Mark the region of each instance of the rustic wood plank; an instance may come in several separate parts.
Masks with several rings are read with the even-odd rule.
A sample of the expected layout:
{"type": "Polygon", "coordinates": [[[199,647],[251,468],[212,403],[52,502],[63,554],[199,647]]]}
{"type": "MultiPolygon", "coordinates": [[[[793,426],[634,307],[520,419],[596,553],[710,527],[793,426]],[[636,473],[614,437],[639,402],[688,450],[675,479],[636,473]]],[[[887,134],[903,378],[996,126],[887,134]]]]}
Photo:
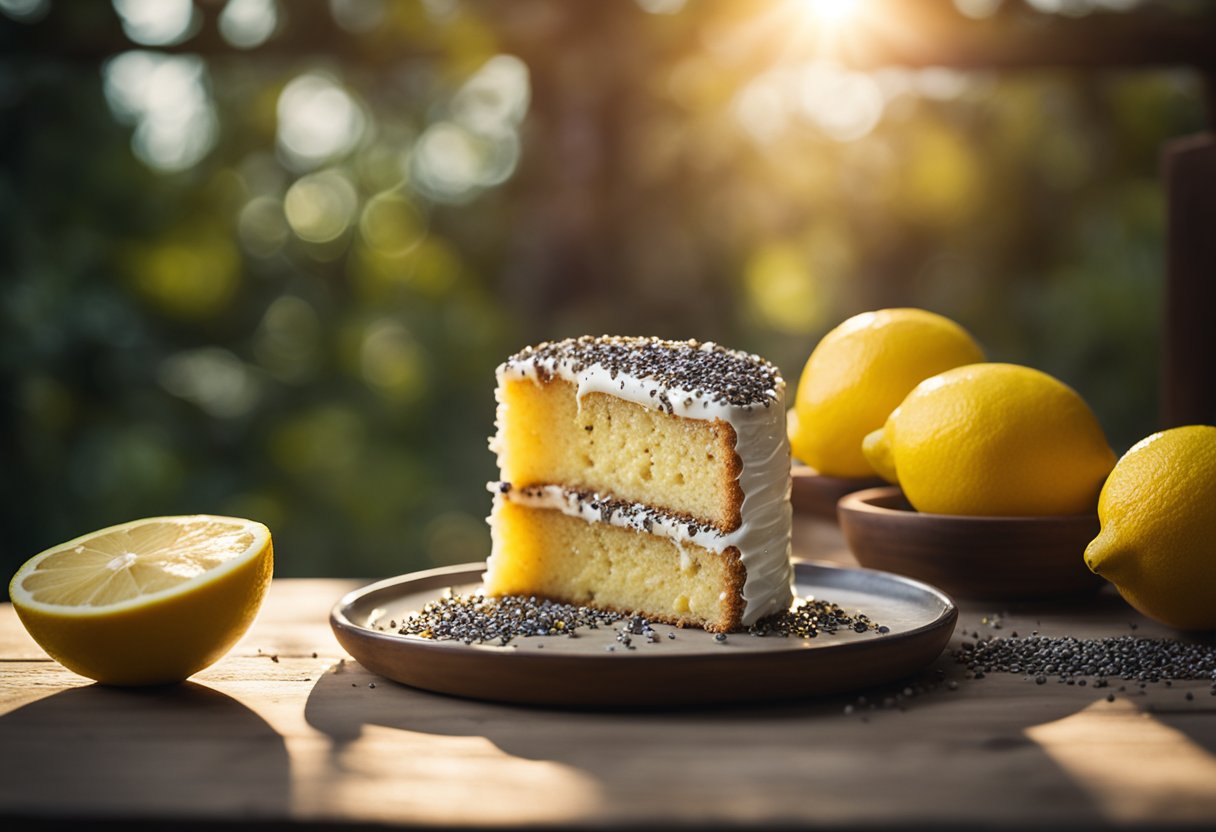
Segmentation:
{"type": "MultiPolygon", "coordinates": [[[[1107,703],[1106,691],[996,674],[972,681],[946,656],[933,668],[959,684],[908,699],[903,710],[881,707],[881,697],[903,695],[898,687],[870,693],[880,706],[872,710],[847,697],[763,707],[583,713],[509,707],[436,696],[379,679],[344,657],[325,624],[328,609],[352,581],[276,581],[254,629],[229,656],[182,687],[139,692],[99,687],[36,655],[8,606],[0,608],[0,817],[389,823],[410,826],[552,825],[566,827],[785,825],[793,826],[1082,823],[1204,823],[1216,816],[1216,701],[1205,682],[1128,688],[1107,703]]],[[[1107,593],[1071,609],[1000,609],[965,604],[958,639],[993,630],[982,619],[1002,612],[1002,630],[1088,636],[1125,633],[1166,634],[1107,593]]],[[[811,547],[840,555],[838,531],[822,525],[811,547]]]]}

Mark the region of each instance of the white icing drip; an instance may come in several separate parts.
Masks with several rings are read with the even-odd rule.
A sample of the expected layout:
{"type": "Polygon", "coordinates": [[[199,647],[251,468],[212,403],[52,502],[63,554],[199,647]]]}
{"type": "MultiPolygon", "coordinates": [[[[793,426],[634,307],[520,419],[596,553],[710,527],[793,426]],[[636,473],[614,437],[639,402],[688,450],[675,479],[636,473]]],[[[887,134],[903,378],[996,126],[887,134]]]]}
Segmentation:
{"type": "MultiPolygon", "coordinates": [[[[503,422],[501,390],[506,379],[529,379],[540,384],[542,373],[576,384],[579,403],[584,395],[594,392],[609,394],[653,409],[666,410],[661,403],[666,400],[672,414],[686,418],[726,421],[736,434],[736,451],[743,465],[738,484],[744,496],[739,527],[726,535],[714,529],[689,536],[685,526],[683,538],[675,522],[670,533],[661,532],[657,522],[651,532],[694,543],[718,553],[734,545],[747,572],[742,594],[745,602],[742,624],[749,625],[763,617],[787,608],[792,600],[790,473],[790,456],[784,402],[784,384],[768,392],[771,403],[738,406],[712,400],[712,394],[662,386],[654,380],[617,372],[616,377],[597,363],[575,372],[565,362],[536,357],[503,364],[497,370],[499,411],[498,424],[503,422]]],[[[498,454],[500,470],[506,470],[503,445],[496,437],[490,440],[491,450],[498,454]]],[[[576,515],[593,522],[602,522],[602,518],[585,516],[587,508],[580,508],[576,515]]],[[[712,349],[714,344],[706,343],[700,349],[712,349]]],[[[561,494],[565,490],[551,485],[561,494]]]]}

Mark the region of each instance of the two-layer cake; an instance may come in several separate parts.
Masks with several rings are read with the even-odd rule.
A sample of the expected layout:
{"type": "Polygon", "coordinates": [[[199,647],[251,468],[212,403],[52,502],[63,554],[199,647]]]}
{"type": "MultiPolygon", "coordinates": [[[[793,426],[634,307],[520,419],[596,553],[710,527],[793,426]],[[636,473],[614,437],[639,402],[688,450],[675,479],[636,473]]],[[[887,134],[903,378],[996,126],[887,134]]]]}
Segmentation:
{"type": "Polygon", "coordinates": [[[570,339],[526,349],[508,359],[497,371],[498,433],[491,441],[500,469],[491,518],[493,545],[484,579],[487,594],[523,594],[641,614],[653,620],[720,631],[733,630],[788,607],[791,601],[789,451],[785,428],[784,383],[776,367],[761,358],[708,343],[603,336],[570,339]]]}

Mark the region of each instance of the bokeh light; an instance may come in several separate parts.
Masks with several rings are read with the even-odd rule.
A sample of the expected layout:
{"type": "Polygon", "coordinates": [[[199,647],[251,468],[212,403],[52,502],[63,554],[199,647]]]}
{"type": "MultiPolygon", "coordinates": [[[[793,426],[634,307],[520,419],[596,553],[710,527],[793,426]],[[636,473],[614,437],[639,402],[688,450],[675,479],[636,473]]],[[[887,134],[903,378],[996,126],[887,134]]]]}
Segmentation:
{"type": "Polygon", "coordinates": [[[329,0],[329,6],[331,14],[337,24],[348,31],[356,33],[364,33],[373,31],[382,23],[386,16],[387,12],[386,0],[329,0]]]}
{"type": "Polygon", "coordinates": [[[34,23],[43,18],[50,11],[51,5],[50,0],[0,0],[0,13],[18,21],[26,23],[34,23]]]}
{"type": "Polygon", "coordinates": [[[113,0],[114,7],[121,19],[124,32],[133,42],[148,46],[165,46],[177,44],[194,35],[201,23],[201,18],[192,0],[113,0]]]}
{"type": "Polygon", "coordinates": [[[366,119],[363,109],[344,86],[332,77],[322,73],[307,73],[288,82],[278,100],[278,145],[290,165],[301,170],[312,169],[342,156],[354,149],[364,134],[366,119]]]}
{"type": "Polygon", "coordinates": [[[135,155],[151,167],[168,172],[185,170],[195,165],[211,151],[217,138],[218,120],[208,89],[207,65],[195,56],[174,56],[145,51],[129,51],[116,56],[103,66],[103,77],[106,96],[116,117],[135,127],[131,142],[135,155]]]}
{"type": "Polygon", "coordinates": [[[390,320],[377,321],[366,329],[361,345],[359,362],[361,375],[368,384],[387,397],[400,401],[411,401],[420,397],[425,392],[427,357],[400,321],[390,320]]]}
{"type": "Polygon", "coordinates": [[[216,347],[206,347],[169,356],[160,365],[158,376],[161,385],[172,394],[195,404],[216,418],[231,419],[248,414],[257,403],[259,393],[257,384],[243,361],[231,351],[216,347]]]}
{"type": "Polygon", "coordinates": [[[279,252],[288,238],[289,228],[282,203],[277,199],[267,196],[259,196],[251,200],[242,208],[237,220],[238,234],[245,250],[256,257],[267,258],[279,252]]]}
{"type": "Polygon", "coordinates": [[[228,0],[218,18],[219,31],[226,42],[240,49],[252,49],[264,43],[274,33],[279,21],[279,12],[276,0],[228,0]]]}
{"type": "Polygon", "coordinates": [[[268,307],[255,333],[254,354],[260,366],[278,380],[290,384],[301,384],[314,377],[322,357],[322,324],[318,313],[308,301],[295,295],[285,295],[275,299],[268,307]]]}
{"type": "Polygon", "coordinates": [[[342,236],[351,227],[358,205],[358,196],[350,180],[336,170],[328,170],[303,177],[295,182],[287,192],[284,204],[284,211],[288,224],[299,238],[309,243],[328,243],[342,236]]]}
{"type": "Polygon", "coordinates": [[[876,83],[866,75],[844,71],[826,64],[818,64],[807,67],[801,80],[801,113],[828,136],[838,141],[846,142],[858,139],[868,134],[880,122],[884,107],[883,97],[876,83]]]}
{"type": "Polygon", "coordinates": [[[368,201],[361,215],[359,226],[363,240],[375,251],[391,257],[398,257],[407,253],[421,242],[426,232],[426,220],[413,202],[396,192],[386,192],[377,195],[368,201]]]}
{"type": "Polygon", "coordinates": [[[147,302],[172,317],[187,319],[204,319],[222,311],[235,295],[240,281],[240,259],[236,248],[229,236],[216,229],[193,228],[179,230],[174,236],[134,249],[128,258],[133,286],[147,302]]]}
{"type": "Polygon", "coordinates": [[[810,258],[797,247],[789,244],[774,244],[759,249],[747,264],[745,275],[748,298],[763,325],[794,333],[808,333],[821,324],[829,305],[820,294],[820,287],[811,271],[810,258]]]}

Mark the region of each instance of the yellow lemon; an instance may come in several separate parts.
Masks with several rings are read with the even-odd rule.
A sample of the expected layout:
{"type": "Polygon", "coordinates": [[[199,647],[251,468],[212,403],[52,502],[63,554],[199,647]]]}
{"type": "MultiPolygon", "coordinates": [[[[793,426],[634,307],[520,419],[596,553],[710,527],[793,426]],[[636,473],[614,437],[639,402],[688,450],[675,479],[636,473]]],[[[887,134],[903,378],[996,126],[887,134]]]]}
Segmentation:
{"type": "Polygon", "coordinates": [[[20,568],[9,586],[11,600],[24,626],[44,650],[70,670],[103,683],[119,685],[148,685],[178,682],[218,660],[243,634],[253,621],[271,578],[273,566],[271,535],[265,525],[244,519],[204,515],[144,519],[106,528],[39,553],[20,568]]]}
{"type": "Polygon", "coordinates": [[[868,477],[876,473],[860,448],[864,436],[882,425],[889,414],[920,381],[948,369],[985,360],[982,350],[962,327],[942,316],[919,309],[903,308],[869,312],[850,318],[824,336],[809,357],[802,374],[789,427],[792,454],[825,476],[868,477]]]}
{"type": "Polygon", "coordinates": [[[1098,505],[1101,532],[1086,548],[1085,561],[1091,570],[1111,581],[1130,604],[1146,615],[1178,629],[1216,630],[1216,426],[1187,426],[1156,433],[1137,443],[1119,460],[1102,489],[1098,505]]]}
{"type": "Polygon", "coordinates": [[[1074,390],[1049,375],[1027,367],[995,362],[958,367],[925,380],[891,413],[883,428],[867,437],[863,447],[877,466],[895,474],[909,502],[920,512],[959,515],[1019,516],[1073,514],[1093,511],[1104,480],[1116,461],[1094,413],[1074,390]]]}

